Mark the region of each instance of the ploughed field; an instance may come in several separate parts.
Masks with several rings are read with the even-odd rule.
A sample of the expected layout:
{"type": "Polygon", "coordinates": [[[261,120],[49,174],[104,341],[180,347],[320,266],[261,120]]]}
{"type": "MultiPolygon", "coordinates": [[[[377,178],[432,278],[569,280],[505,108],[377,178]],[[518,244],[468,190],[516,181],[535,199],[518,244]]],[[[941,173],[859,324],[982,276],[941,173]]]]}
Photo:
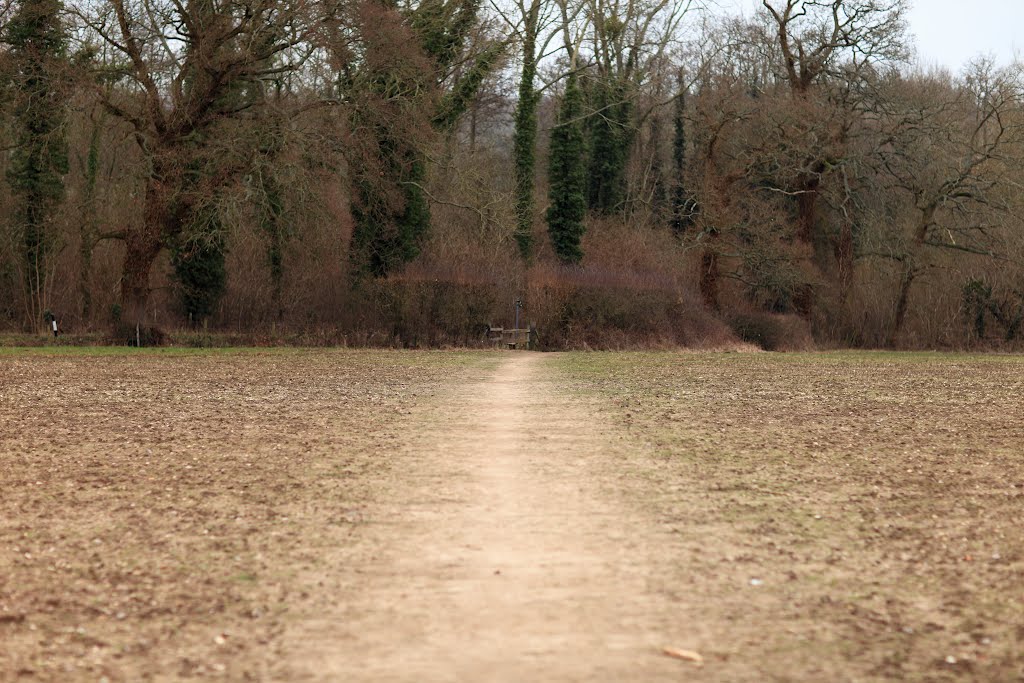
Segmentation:
{"type": "MultiPolygon", "coordinates": [[[[721,680],[1022,680],[1024,668],[1024,358],[914,354],[825,354],[698,356],[659,354],[572,356],[560,364],[576,391],[592,395],[596,409],[643,446],[644,457],[662,462],[643,502],[682,539],[678,552],[678,592],[684,605],[698,592],[696,615],[707,614],[721,625],[706,644],[725,660],[721,680]]],[[[719,679],[708,665],[708,680],[719,679]]]]}
{"type": "Polygon", "coordinates": [[[566,354],[288,350],[7,350],[0,350],[0,680],[698,680],[1020,680],[1024,669],[1024,358],[917,354],[566,354]]]}

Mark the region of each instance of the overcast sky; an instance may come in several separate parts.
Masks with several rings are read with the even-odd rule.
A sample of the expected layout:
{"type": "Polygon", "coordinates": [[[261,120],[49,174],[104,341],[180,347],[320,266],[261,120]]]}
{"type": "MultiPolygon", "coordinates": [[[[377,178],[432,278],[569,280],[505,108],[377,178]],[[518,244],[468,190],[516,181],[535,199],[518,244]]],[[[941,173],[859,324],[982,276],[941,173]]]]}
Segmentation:
{"type": "MultiPolygon", "coordinates": [[[[1024,0],[911,0],[912,6],[908,19],[911,31],[914,35],[920,59],[925,64],[939,64],[956,72],[971,58],[981,54],[992,56],[1001,64],[1009,63],[1017,55],[1024,58],[1024,0]]],[[[760,0],[717,0],[717,4],[725,9],[740,9],[748,13],[761,5],[760,0]]]]}

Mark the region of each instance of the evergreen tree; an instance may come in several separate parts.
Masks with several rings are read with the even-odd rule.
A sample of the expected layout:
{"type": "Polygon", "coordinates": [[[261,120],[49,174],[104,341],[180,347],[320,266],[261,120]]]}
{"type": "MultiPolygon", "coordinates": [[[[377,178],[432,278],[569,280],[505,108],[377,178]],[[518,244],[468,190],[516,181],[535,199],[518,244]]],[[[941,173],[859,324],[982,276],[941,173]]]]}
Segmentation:
{"type": "Polygon", "coordinates": [[[583,99],[576,74],[572,72],[568,79],[560,108],[556,125],[551,134],[549,171],[550,175],[550,204],[547,214],[548,228],[554,250],[561,262],[568,264],[578,264],[582,259],[581,239],[585,229],[584,222],[586,207],[586,181],[584,161],[584,136],[582,123],[583,99]]]}
{"type": "Polygon", "coordinates": [[[38,326],[46,306],[46,282],[49,258],[56,240],[53,218],[64,197],[64,176],[68,170],[68,148],[66,136],[66,34],[60,19],[61,5],[59,0],[25,0],[5,28],[3,36],[8,45],[14,90],[13,103],[15,148],[12,152],[7,174],[14,201],[12,216],[20,237],[29,329],[38,326]]]}

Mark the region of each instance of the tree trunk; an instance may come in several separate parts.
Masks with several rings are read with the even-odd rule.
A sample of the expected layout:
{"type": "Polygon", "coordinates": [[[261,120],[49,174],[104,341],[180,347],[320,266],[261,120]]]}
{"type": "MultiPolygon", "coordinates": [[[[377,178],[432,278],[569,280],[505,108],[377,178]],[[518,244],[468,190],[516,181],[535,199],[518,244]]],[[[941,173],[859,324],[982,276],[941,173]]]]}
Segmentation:
{"type": "Polygon", "coordinates": [[[150,288],[149,283],[150,271],[163,246],[162,240],[166,235],[171,218],[165,183],[157,176],[150,179],[146,187],[144,213],[142,225],[127,231],[125,238],[125,251],[121,285],[121,323],[134,330],[136,326],[146,329],[150,327],[148,314],[150,288]]]}
{"type": "Polygon", "coordinates": [[[97,183],[99,172],[99,144],[106,118],[102,116],[93,123],[87,158],[84,167],[84,181],[80,238],[80,256],[79,291],[81,303],[82,324],[90,324],[93,313],[93,305],[91,287],[92,261],[99,224],[97,212],[97,183]]]}
{"type": "Polygon", "coordinates": [[[284,317],[284,308],[282,303],[283,283],[283,261],[284,239],[281,228],[277,223],[277,217],[275,217],[275,223],[270,234],[269,256],[272,286],[272,302],[275,313],[276,322],[282,322],[284,317]]]}
{"type": "Polygon", "coordinates": [[[921,215],[919,223],[913,234],[912,251],[904,260],[904,270],[901,280],[896,310],[892,327],[887,342],[888,347],[894,346],[897,339],[902,331],[908,307],[910,290],[915,279],[921,271],[917,258],[925,244],[929,229],[934,223],[937,206],[937,202],[932,202],[919,208],[921,215]]]}
{"type": "Polygon", "coordinates": [[[916,270],[910,266],[906,266],[901,280],[894,321],[887,342],[887,347],[893,347],[902,331],[908,307],[909,297],[911,286],[917,274],[916,270]]]}
{"type": "Polygon", "coordinates": [[[813,242],[817,216],[818,184],[817,180],[809,179],[803,185],[801,192],[798,196],[798,237],[801,242],[809,245],[813,242]]]}
{"type": "Polygon", "coordinates": [[[81,309],[82,323],[88,326],[93,312],[93,305],[91,293],[91,282],[93,247],[93,240],[92,233],[83,229],[80,250],[80,267],[78,288],[81,301],[81,309]]]}
{"type": "Polygon", "coordinates": [[[838,266],[839,290],[839,299],[841,303],[846,303],[852,285],[853,271],[853,253],[854,249],[852,224],[847,220],[843,220],[841,225],[839,239],[835,246],[835,255],[838,266]]]}
{"type": "Polygon", "coordinates": [[[161,249],[160,239],[147,225],[144,230],[130,232],[125,241],[126,246],[121,285],[121,323],[134,329],[136,325],[147,328],[150,287],[149,280],[151,268],[161,249]]]}
{"type": "Polygon", "coordinates": [[[704,304],[709,309],[715,311],[719,310],[718,296],[719,292],[719,261],[717,251],[711,247],[706,247],[702,255],[700,285],[700,290],[704,304]]]}
{"type": "Polygon", "coordinates": [[[693,205],[689,198],[686,183],[687,165],[686,110],[686,89],[683,73],[678,75],[679,87],[673,119],[674,134],[673,139],[673,163],[672,200],[670,226],[676,237],[682,237],[693,224],[693,205]]]}

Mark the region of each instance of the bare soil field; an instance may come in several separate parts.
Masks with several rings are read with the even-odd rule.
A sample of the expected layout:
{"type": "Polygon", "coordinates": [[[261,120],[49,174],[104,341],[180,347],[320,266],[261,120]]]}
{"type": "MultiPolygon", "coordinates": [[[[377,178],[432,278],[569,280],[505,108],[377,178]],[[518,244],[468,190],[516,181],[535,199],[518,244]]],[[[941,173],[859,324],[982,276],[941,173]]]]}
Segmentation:
{"type": "Polygon", "coordinates": [[[529,354],[365,351],[85,352],[0,352],[0,680],[25,681],[369,681],[674,680],[716,681],[1021,680],[1024,676],[1024,362],[1021,358],[875,354],[529,354]]]}
{"type": "Polygon", "coordinates": [[[100,350],[94,353],[5,353],[0,363],[0,680],[96,681],[187,680],[213,676],[233,680],[270,680],[281,663],[280,640],[292,613],[333,601],[305,573],[324,562],[323,548],[349,547],[363,504],[389,476],[389,454],[400,441],[408,411],[475,364],[467,354],[304,351],[132,353],[100,350]]]}
{"type": "Polygon", "coordinates": [[[698,680],[779,680],[1022,681],[1024,672],[1024,358],[918,354],[601,354],[564,356],[555,362],[575,396],[589,395],[592,411],[628,433],[638,450],[631,459],[647,477],[635,490],[649,511],[680,539],[672,548],[678,570],[672,597],[695,626],[691,646],[710,660],[698,680]]]}

